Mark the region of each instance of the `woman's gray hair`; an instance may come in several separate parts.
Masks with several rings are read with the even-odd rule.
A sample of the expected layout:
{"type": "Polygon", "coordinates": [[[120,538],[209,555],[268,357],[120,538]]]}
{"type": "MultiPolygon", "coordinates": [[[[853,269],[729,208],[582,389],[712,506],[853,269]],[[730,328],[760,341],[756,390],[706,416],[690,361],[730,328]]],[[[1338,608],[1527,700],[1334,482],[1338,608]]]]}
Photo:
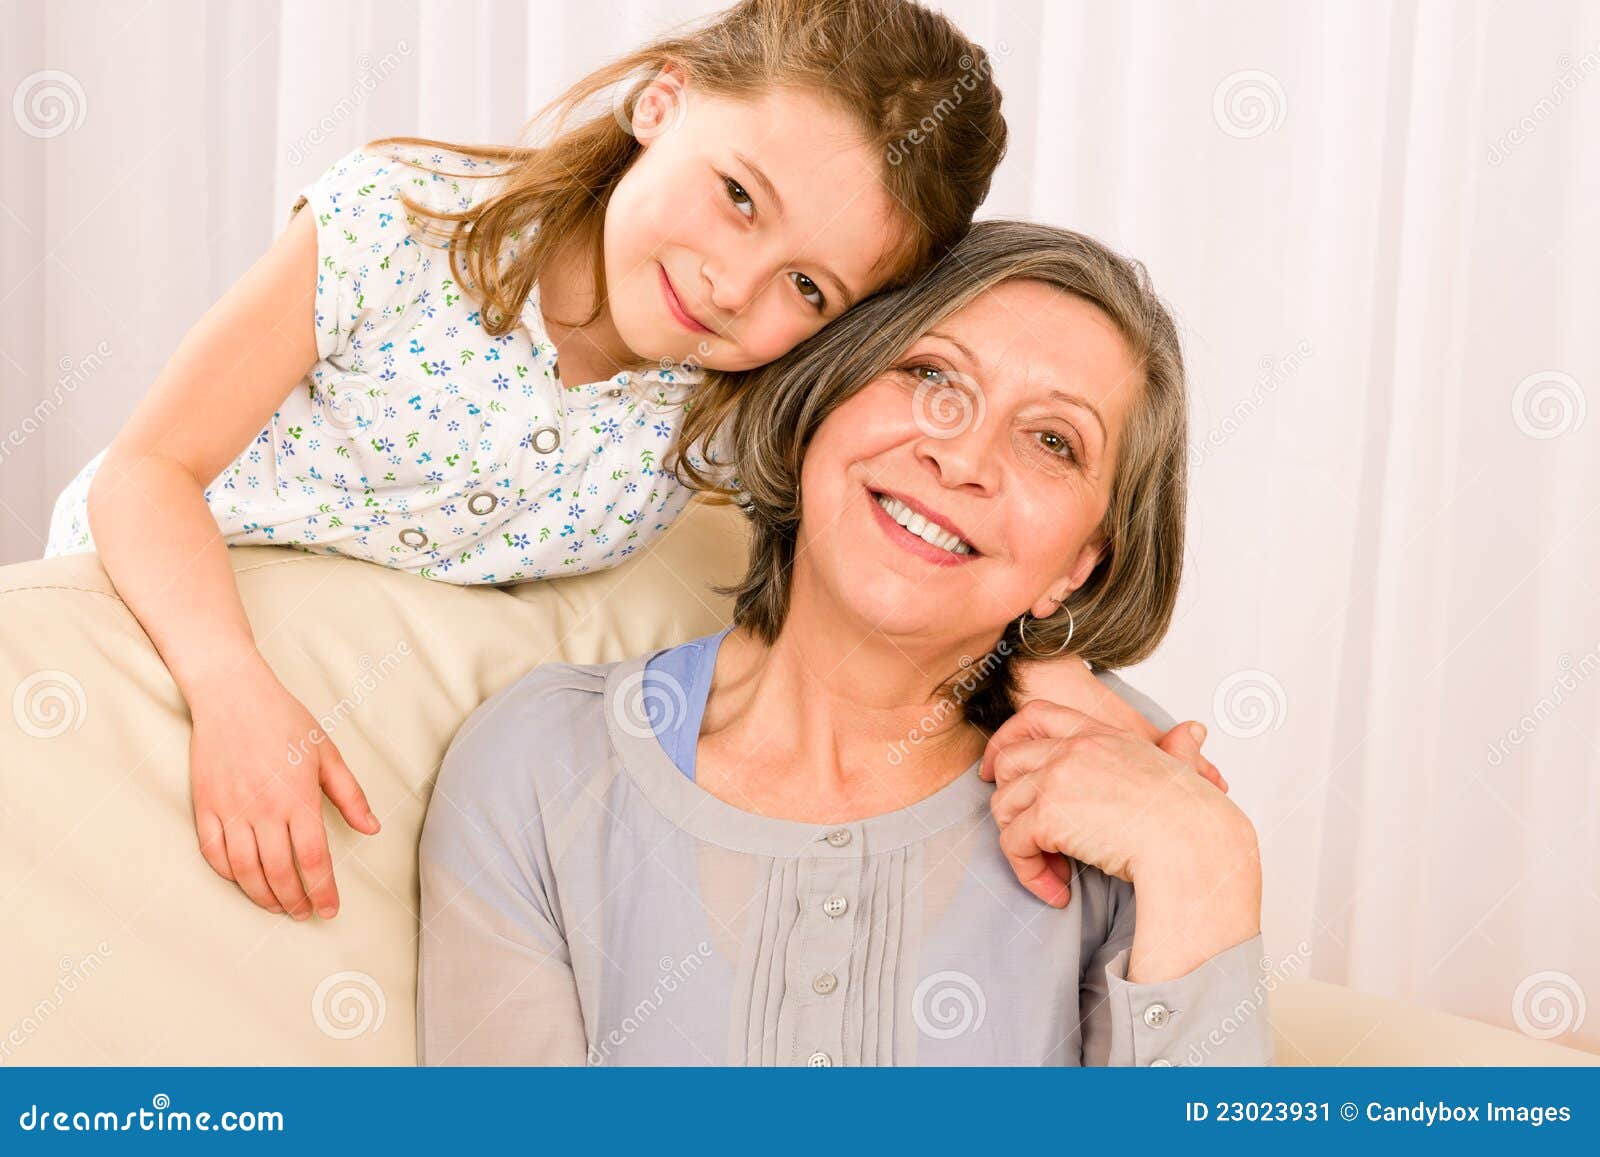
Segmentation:
{"type": "MultiPolygon", "coordinates": [[[[714,442],[735,467],[753,534],[746,575],[725,591],[735,597],[734,622],[769,643],[776,639],[786,616],[802,502],[800,483],[803,458],[815,432],[834,409],[895,364],[915,341],[949,315],[1003,282],[1022,279],[1040,282],[1087,301],[1109,316],[1127,343],[1142,387],[1127,419],[1102,529],[1108,545],[1087,581],[1067,599],[1075,624],[1070,653],[1104,669],[1130,665],[1153,652],[1170,624],[1181,574],[1186,496],[1186,405],[1184,369],[1177,330],[1142,264],[1123,258],[1088,236],[1040,224],[1015,221],[982,221],[919,282],[864,302],[777,362],[752,372],[714,442]]],[[[1007,626],[981,685],[961,697],[967,718],[987,730],[1012,713],[1015,686],[1007,657],[1048,654],[1067,638],[1067,612],[1063,608],[1048,618],[1028,621],[1025,646],[1016,619],[1007,626]]],[[[705,476],[692,469],[681,471],[692,486],[715,489],[705,476]]]]}

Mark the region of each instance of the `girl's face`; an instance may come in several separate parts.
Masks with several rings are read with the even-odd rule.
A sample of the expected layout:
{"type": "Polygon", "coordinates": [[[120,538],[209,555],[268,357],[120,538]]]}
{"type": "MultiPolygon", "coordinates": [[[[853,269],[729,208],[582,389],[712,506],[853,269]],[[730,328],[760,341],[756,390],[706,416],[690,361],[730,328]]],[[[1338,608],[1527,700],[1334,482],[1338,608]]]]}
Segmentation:
{"type": "Polygon", "coordinates": [[[795,608],[900,638],[911,649],[940,653],[959,647],[985,648],[1023,610],[1044,616],[1091,574],[1105,544],[1102,529],[1126,419],[1143,386],[1126,341],[1101,309],[1034,280],[1003,283],[944,319],[911,345],[890,371],[876,378],[826,417],[806,451],[801,478],[802,509],[794,579],[795,608]]]}
{"type": "Polygon", "coordinates": [[[816,96],[785,89],[752,99],[724,99],[679,87],[669,73],[654,83],[637,104],[633,127],[643,149],[613,192],[604,221],[604,259],[611,319],[625,345],[643,360],[669,359],[724,370],[744,370],[771,362],[886,283],[907,224],[881,178],[883,160],[867,148],[848,115],[816,96]]]}

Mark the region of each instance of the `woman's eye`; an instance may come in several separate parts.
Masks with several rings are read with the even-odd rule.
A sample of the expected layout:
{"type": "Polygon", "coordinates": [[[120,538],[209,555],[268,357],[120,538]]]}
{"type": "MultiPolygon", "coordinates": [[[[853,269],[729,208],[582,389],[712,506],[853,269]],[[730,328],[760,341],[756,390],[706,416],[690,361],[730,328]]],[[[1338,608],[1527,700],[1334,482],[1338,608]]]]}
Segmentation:
{"type": "Polygon", "coordinates": [[[941,386],[948,384],[948,379],[944,371],[934,365],[921,364],[909,367],[909,374],[919,382],[927,382],[941,386]]]}
{"type": "Polygon", "coordinates": [[[754,208],[753,201],[739,183],[730,177],[724,177],[725,187],[732,202],[739,211],[748,218],[752,216],[754,208]]]}
{"type": "Polygon", "coordinates": [[[1039,435],[1039,441],[1051,454],[1061,457],[1075,460],[1076,457],[1070,439],[1058,433],[1046,430],[1039,435]]]}
{"type": "Polygon", "coordinates": [[[791,277],[803,298],[820,310],[825,306],[825,299],[820,289],[813,280],[801,273],[790,273],[791,277]]]}

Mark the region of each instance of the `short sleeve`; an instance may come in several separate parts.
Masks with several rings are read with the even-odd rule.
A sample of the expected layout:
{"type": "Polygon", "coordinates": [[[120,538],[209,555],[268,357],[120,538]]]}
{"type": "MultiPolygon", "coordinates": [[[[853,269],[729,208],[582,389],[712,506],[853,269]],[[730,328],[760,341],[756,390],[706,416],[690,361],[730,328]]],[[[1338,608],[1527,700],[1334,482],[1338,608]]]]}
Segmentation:
{"type": "Polygon", "coordinates": [[[419,850],[421,897],[417,1008],[418,1060],[423,1065],[584,1065],[587,1060],[586,1038],[571,957],[553,898],[553,876],[540,819],[537,792],[527,766],[523,713],[506,700],[522,693],[516,683],[482,705],[464,725],[445,755],[426,817],[419,850]]]}
{"type": "Polygon", "coordinates": [[[1114,880],[1111,895],[1112,923],[1109,937],[1090,956],[1080,992],[1084,1065],[1114,1066],[1210,1065],[1219,1066],[1261,1066],[1273,1064],[1273,1049],[1265,986],[1259,971],[1264,942],[1259,934],[1216,954],[1182,977],[1153,984],[1135,984],[1126,979],[1135,925],[1134,891],[1125,881],[1114,880]]]}
{"type": "Polygon", "coordinates": [[[402,154],[357,149],[340,158],[300,193],[289,214],[290,219],[303,208],[313,214],[317,237],[318,273],[315,302],[316,341],[319,357],[363,370],[362,354],[375,350],[380,338],[395,328],[420,286],[414,284],[431,257],[449,260],[444,250],[435,248],[426,254],[415,236],[401,193],[409,187],[413,202],[430,203],[423,191],[433,184],[434,175],[402,158],[402,154]]]}

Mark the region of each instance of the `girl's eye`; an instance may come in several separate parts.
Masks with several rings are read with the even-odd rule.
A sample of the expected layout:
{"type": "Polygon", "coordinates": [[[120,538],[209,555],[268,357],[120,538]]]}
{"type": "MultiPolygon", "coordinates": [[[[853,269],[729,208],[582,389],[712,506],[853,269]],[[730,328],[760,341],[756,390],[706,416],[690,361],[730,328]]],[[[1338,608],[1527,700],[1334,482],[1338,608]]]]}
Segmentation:
{"type": "Polygon", "coordinates": [[[739,183],[730,177],[724,177],[725,187],[734,206],[747,218],[753,216],[754,207],[753,201],[739,183]]]}
{"type": "Polygon", "coordinates": [[[1061,434],[1053,431],[1043,431],[1038,436],[1040,444],[1052,455],[1075,461],[1077,457],[1070,440],[1061,434]]]}
{"type": "Polygon", "coordinates": [[[803,298],[820,310],[825,306],[825,299],[819,287],[807,276],[798,272],[789,274],[803,298]]]}

